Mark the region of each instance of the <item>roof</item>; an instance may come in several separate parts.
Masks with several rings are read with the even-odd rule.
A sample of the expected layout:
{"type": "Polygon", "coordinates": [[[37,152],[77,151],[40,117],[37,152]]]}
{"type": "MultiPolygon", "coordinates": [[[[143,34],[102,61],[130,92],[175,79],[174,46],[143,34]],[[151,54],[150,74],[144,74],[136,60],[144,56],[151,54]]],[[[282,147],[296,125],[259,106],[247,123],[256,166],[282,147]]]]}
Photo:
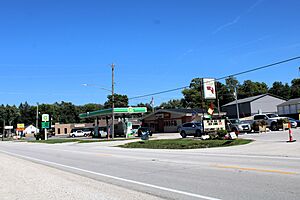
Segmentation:
{"type": "Polygon", "coordinates": [[[300,98],[294,98],[296,99],[291,99],[283,103],[278,105],[279,106],[285,106],[289,105],[300,104],[300,98]]]}
{"type": "Polygon", "coordinates": [[[194,108],[196,109],[161,109],[156,111],[159,112],[171,112],[182,113],[186,114],[193,113],[199,113],[206,112],[206,110],[198,108],[194,108]]]}
{"type": "MultiPolygon", "coordinates": [[[[166,112],[173,113],[181,114],[185,115],[190,114],[200,114],[205,113],[206,115],[207,111],[208,110],[198,108],[190,109],[186,109],[182,108],[184,109],[160,109],[141,118],[143,119],[147,118],[158,113],[166,112]]],[[[223,114],[224,114],[224,112],[220,112],[223,114]]]]}
{"type": "MultiPolygon", "coordinates": [[[[122,114],[132,114],[141,113],[145,113],[147,112],[147,108],[145,107],[126,107],[124,108],[114,108],[114,113],[115,115],[122,114]]],[[[85,118],[101,116],[110,116],[112,113],[112,108],[108,109],[107,109],[95,111],[91,112],[83,113],[78,116],[81,118],[85,118]]]]}
{"type": "MultiPolygon", "coordinates": [[[[241,104],[255,101],[256,100],[266,96],[271,96],[279,99],[283,99],[279,97],[271,94],[265,93],[267,94],[263,94],[259,95],[246,98],[242,99],[238,99],[237,102],[239,104],[241,104]]],[[[232,101],[232,102],[226,104],[221,107],[223,107],[233,105],[237,104],[236,103],[236,101],[232,101]]]]}

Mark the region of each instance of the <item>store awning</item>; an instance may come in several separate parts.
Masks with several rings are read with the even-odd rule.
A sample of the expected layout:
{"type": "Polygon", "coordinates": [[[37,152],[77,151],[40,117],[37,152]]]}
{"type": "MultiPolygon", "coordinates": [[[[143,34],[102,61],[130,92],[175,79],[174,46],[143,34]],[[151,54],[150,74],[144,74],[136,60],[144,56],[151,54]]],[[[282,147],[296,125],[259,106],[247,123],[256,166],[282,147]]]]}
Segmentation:
{"type": "MultiPolygon", "coordinates": [[[[114,111],[115,115],[130,114],[146,113],[147,111],[147,107],[126,107],[122,108],[114,108],[114,111]]],[[[79,117],[82,118],[98,117],[103,116],[111,116],[112,114],[112,108],[108,109],[107,109],[90,112],[80,114],[79,117]]]]}

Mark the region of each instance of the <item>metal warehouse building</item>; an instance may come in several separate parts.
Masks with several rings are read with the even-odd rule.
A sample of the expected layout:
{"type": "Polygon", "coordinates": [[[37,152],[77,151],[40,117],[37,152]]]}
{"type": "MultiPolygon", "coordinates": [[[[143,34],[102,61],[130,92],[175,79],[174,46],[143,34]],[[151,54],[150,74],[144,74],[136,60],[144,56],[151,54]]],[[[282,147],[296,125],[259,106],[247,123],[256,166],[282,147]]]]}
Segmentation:
{"type": "MultiPolygon", "coordinates": [[[[251,116],[258,113],[277,113],[277,106],[287,101],[279,97],[269,94],[263,94],[261,95],[255,96],[242,99],[240,99],[237,101],[239,109],[239,113],[240,117],[246,117],[251,116]]],[[[237,118],[236,101],[234,101],[222,106],[222,111],[226,112],[228,117],[233,118],[237,118]]]]}

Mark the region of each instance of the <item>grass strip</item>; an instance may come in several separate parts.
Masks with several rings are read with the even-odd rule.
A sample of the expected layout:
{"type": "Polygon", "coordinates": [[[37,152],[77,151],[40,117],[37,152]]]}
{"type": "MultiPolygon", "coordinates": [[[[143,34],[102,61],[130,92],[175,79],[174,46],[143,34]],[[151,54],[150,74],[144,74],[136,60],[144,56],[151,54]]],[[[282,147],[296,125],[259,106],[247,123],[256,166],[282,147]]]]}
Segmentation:
{"type": "Polygon", "coordinates": [[[160,149],[189,149],[206,148],[219,147],[223,147],[239,145],[247,144],[253,141],[251,140],[246,139],[226,140],[210,140],[188,139],[164,139],[162,140],[153,140],[134,142],[121,145],[118,147],[129,148],[139,148],[160,149]]]}

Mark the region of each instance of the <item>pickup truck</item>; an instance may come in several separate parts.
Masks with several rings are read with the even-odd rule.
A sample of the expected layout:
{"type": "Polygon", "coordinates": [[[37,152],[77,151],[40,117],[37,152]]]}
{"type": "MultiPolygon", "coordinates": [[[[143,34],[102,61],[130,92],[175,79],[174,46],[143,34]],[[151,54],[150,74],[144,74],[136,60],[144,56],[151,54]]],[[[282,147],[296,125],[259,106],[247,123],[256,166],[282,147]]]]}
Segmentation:
{"type": "Polygon", "coordinates": [[[268,114],[257,114],[253,116],[254,121],[264,120],[267,124],[267,127],[271,129],[270,130],[274,131],[278,130],[279,126],[278,128],[278,120],[280,119],[284,119],[287,117],[280,117],[276,114],[270,113],[266,113],[268,114]]]}

